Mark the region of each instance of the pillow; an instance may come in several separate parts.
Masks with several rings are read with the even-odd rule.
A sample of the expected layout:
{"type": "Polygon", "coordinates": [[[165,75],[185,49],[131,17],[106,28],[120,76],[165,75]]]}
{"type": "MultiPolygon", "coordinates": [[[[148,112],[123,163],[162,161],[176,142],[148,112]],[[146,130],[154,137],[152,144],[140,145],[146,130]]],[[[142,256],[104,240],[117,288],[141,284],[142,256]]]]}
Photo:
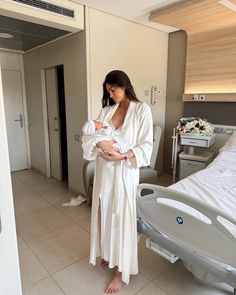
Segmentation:
{"type": "Polygon", "coordinates": [[[222,148],[221,147],[220,151],[227,151],[236,152],[236,132],[233,132],[233,133],[222,148]]]}

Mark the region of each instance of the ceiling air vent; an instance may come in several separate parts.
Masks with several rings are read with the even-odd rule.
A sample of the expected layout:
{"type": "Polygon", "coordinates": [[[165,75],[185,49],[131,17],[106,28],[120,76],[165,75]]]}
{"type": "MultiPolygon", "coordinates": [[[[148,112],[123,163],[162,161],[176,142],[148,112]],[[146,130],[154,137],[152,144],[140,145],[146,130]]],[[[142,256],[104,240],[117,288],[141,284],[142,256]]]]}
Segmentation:
{"type": "Polygon", "coordinates": [[[13,0],[11,1],[16,2],[22,4],[40,9],[51,12],[57,14],[65,16],[72,18],[74,18],[74,11],[70,9],[63,7],[50,3],[44,1],[36,0],[13,0]]]}

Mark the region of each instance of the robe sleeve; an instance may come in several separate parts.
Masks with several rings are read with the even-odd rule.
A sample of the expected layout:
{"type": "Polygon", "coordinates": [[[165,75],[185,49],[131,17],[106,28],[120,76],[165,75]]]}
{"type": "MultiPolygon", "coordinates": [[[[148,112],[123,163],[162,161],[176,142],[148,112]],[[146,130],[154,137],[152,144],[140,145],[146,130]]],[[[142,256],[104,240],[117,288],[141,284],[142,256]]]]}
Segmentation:
{"type": "Polygon", "coordinates": [[[90,161],[95,159],[97,155],[96,146],[96,140],[95,133],[91,135],[87,135],[83,134],[82,137],[82,144],[83,154],[83,158],[90,161]]]}
{"type": "Polygon", "coordinates": [[[152,153],[153,145],[153,123],[151,110],[149,106],[147,104],[143,103],[138,111],[138,131],[136,144],[132,149],[133,152],[135,156],[135,159],[133,159],[132,164],[137,168],[150,165],[150,161],[152,153]]]}
{"type": "MultiPolygon", "coordinates": [[[[98,141],[96,139],[96,132],[93,133],[89,135],[87,135],[83,133],[82,138],[82,144],[83,154],[83,158],[90,161],[96,159],[97,155],[98,154],[96,145],[98,141]]],[[[101,120],[103,116],[104,111],[102,109],[97,119],[97,120],[101,120]]]]}

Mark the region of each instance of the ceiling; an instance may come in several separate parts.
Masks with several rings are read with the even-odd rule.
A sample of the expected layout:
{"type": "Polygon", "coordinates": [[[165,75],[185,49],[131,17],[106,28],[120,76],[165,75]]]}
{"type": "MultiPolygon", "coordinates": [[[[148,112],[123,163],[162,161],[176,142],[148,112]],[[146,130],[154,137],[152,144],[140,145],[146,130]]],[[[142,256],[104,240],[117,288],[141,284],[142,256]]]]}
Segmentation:
{"type": "MultiPolygon", "coordinates": [[[[54,28],[29,22],[0,15],[0,33],[5,33],[13,35],[13,38],[7,39],[0,37],[0,48],[2,48],[20,51],[26,51],[69,33],[69,32],[54,28]]],[[[120,1],[114,0],[71,0],[71,1],[109,13],[135,22],[140,23],[153,28],[167,32],[171,32],[176,30],[176,28],[153,22],[148,19],[150,15],[151,11],[179,1],[180,0],[118,0],[120,1]]]]}
{"type": "Polygon", "coordinates": [[[71,0],[73,1],[87,6],[93,8],[124,18],[145,25],[162,31],[169,32],[176,31],[176,28],[150,21],[149,18],[151,11],[155,10],[167,5],[180,1],[181,0],[71,0]]]}
{"type": "Polygon", "coordinates": [[[69,32],[50,27],[37,24],[16,19],[0,15],[0,33],[5,33],[13,35],[13,38],[8,39],[0,38],[0,48],[10,49],[15,50],[22,51],[26,51],[30,49],[50,41],[54,39],[69,33],[69,32]]]}

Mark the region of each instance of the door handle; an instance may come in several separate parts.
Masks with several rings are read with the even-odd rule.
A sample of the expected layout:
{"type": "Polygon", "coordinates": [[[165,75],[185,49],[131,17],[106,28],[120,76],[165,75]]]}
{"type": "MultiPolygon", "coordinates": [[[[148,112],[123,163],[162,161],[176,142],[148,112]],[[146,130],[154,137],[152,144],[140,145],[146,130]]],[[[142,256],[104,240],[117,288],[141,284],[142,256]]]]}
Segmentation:
{"type": "Polygon", "coordinates": [[[1,215],[0,217],[0,234],[2,230],[1,219],[1,215]]]}
{"type": "Polygon", "coordinates": [[[19,119],[15,119],[14,121],[16,122],[20,122],[20,127],[23,128],[23,115],[21,114],[19,114],[19,119]]]}

